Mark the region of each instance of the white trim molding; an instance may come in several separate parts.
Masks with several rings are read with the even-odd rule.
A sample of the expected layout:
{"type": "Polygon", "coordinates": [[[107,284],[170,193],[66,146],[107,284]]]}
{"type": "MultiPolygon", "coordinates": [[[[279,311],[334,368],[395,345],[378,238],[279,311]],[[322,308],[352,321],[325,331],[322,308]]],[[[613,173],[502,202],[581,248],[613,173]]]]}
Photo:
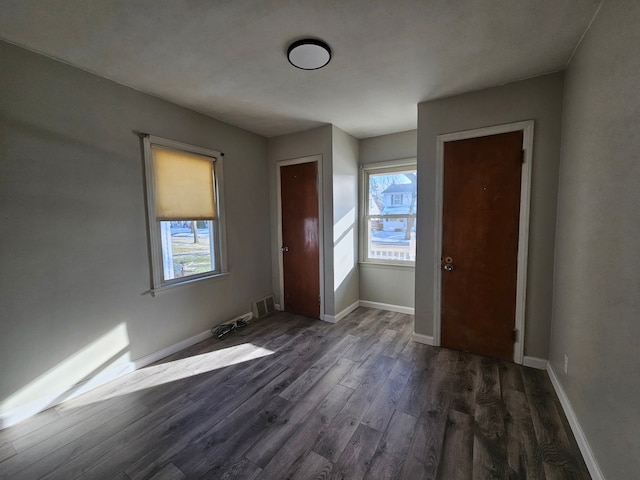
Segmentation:
{"type": "Polygon", "coordinates": [[[427,345],[434,346],[434,337],[432,336],[425,335],[423,334],[413,333],[412,338],[413,341],[419,343],[427,345]]]}
{"type": "Polygon", "coordinates": [[[530,356],[524,356],[522,364],[524,366],[541,370],[547,370],[548,361],[542,358],[530,356]]]}
{"type": "Polygon", "coordinates": [[[586,465],[593,480],[606,480],[596,460],[592,450],[589,444],[576,415],[566,394],[554,370],[549,362],[547,364],[547,372],[567,418],[586,465]]]}
{"type": "Polygon", "coordinates": [[[133,361],[136,370],[142,368],[166,357],[198,343],[212,336],[211,330],[207,330],[177,343],[133,361]]]}
{"type": "Polygon", "coordinates": [[[519,333],[514,346],[514,363],[523,364],[524,351],[526,291],[529,227],[531,178],[533,154],[533,140],[534,120],[519,122],[440,135],[436,138],[435,190],[434,269],[434,300],[433,319],[434,345],[441,345],[441,270],[440,266],[442,254],[442,223],[444,164],[444,144],[448,142],[523,130],[523,140],[524,160],[521,176],[520,216],[519,223],[518,254],[515,326],[519,333]]]}
{"type": "Polygon", "coordinates": [[[340,312],[336,316],[324,314],[322,320],[329,323],[336,323],[344,318],[359,307],[361,303],[360,301],[356,301],[340,312]]]}
{"type": "Polygon", "coordinates": [[[359,305],[363,307],[378,309],[401,313],[405,314],[414,315],[415,311],[414,307],[409,307],[384,303],[369,301],[360,300],[359,305]]]}

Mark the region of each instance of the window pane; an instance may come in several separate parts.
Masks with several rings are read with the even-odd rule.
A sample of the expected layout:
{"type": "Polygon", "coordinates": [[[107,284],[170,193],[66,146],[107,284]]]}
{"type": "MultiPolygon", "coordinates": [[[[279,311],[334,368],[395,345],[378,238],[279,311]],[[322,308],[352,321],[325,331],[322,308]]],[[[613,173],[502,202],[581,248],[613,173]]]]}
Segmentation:
{"type": "Polygon", "coordinates": [[[401,217],[387,218],[375,217],[368,220],[368,246],[367,259],[373,259],[403,261],[415,261],[415,218],[401,217]]]}
{"type": "Polygon", "coordinates": [[[416,168],[384,173],[371,173],[368,177],[369,182],[368,215],[409,214],[416,214],[417,193],[416,184],[416,168]]]}
{"type": "Polygon", "coordinates": [[[184,221],[160,221],[161,232],[164,281],[214,271],[216,268],[215,263],[214,246],[211,241],[213,236],[214,221],[201,221],[186,220],[184,221]]]}

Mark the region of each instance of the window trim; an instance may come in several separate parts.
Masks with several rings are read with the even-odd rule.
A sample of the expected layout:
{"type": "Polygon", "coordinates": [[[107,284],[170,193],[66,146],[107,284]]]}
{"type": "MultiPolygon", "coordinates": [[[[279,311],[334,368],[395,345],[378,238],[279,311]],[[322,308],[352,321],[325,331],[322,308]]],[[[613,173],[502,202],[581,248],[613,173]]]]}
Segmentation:
{"type": "Polygon", "coordinates": [[[143,146],[145,173],[147,224],[149,239],[149,251],[151,274],[151,287],[150,292],[153,296],[166,290],[177,287],[197,283],[202,280],[225,277],[229,275],[227,260],[226,227],[226,220],[224,200],[224,153],[211,149],[184,143],[147,134],[141,134],[143,141],[143,146]],[[214,171],[214,188],[216,211],[216,224],[213,228],[216,242],[214,246],[217,255],[216,262],[218,267],[216,270],[165,281],[163,277],[163,268],[160,224],[156,219],[153,168],[151,145],[156,145],[205,157],[211,159],[214,171]]]}
{"type": "MultiPolygon", "coordinates": [[[[382,217],[368,214],[368,195],[369,191],[368,176],[372,173],[379,174],[389,172],[394,172],[404,167],[408,167],[417,170],[417,157],[408,158],[367,164],[361,164],[360,187],[360,237],[359,262],[368,265],[383,265],[407,268],[415,268],[415,260],[399,260],[373,259],[368,257],[368,240],[369,236],[368,221],[370,217],[382,217]]],[[[412,215],[385,215],[384,217],[389,218],[397,217],[406,218],[412,217],[417,220],[417,213],[412,215]]]]}

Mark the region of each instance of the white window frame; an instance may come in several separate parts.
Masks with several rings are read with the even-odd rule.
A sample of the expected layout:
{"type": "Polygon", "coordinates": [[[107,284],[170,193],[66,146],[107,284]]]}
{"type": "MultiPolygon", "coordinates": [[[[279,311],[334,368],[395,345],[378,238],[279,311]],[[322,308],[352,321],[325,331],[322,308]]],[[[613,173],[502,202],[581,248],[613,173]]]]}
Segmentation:
{"type": "MultiPolygon", "coordinates": [[[[417,169],[417,158],[402,159],[361,165],[360,192],[360,221],[361,225],[360,232],[360,250],[359,261],[364,264],[394,265],[393,266],[415,268],[415,260],[405,260],[389,259],[369,258],[369,236],[370,234],[368,224],[370,218],[381,218],[383,222],[388,219],[399,218],[413,218],[417,220],[417,214],[409,215],[369,215],[368,209],[369,193],[369,174],[377,174],[392,173],[409,169],[417,169]]],[[[416,204],[416,214],[417,212],[417,202],[416,204]]]]}
{"type": "Polygon", "coordinates": [[[212,149],[192,145],[142,133],[145,169],[147,212],[147,219],[150,243],[150,251],[152,282],[150,293],[154,296],[171,288],[188,285],[204,280],[222,278],[229,275],[227,260],[226,233],[224,198],[224,192],[223,153],[212,149]],[[160,223],[156,220],[153,166],[151,146],[156,145],[179,151],[209,158],[212,162],[215,182],[214,188],[216,212],[216,219],[212,221],[213,227],[210,231],[210,243],[213,242],[212,250],[215,260],[215,270],[164,281],[162,250],[162,239],[160,223]]]}

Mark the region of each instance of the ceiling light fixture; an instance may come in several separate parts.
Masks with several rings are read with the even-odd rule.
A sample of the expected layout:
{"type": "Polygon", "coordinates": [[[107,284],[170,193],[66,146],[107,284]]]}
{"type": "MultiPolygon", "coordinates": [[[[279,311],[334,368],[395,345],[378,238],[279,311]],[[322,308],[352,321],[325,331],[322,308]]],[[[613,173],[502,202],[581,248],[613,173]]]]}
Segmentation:
{"type": "Polygon", "coordinates": [[[314,70],[319,69],[327,65],[331,59],[331,49],[325,42],[313,39],[302,39],[291,44],[288,49],[287,54],[288,59],[291,64],[296,67],[305,70],[314,70]]]}

